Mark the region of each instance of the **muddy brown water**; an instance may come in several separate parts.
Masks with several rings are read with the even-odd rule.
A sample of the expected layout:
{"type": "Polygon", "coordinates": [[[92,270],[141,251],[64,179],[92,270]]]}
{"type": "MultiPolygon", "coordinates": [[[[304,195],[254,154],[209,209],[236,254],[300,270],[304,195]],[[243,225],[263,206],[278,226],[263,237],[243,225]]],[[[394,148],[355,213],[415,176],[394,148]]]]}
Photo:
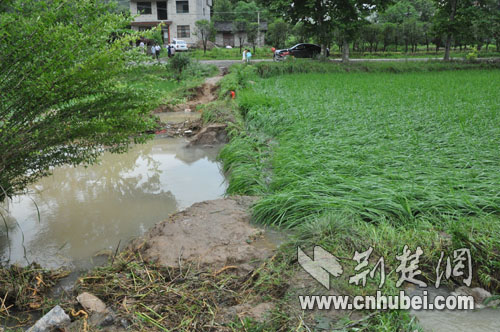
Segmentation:
{"type": "Polygon", "coordinates": [[[48,268],[62,267],[84,269],[94,266],[100,260],[94,255],[113,252],[120,241],[122,246],[174,212],[185,208],[196,202],[218,198],[224,195],[226,186],[220,166],[215,159],[220,147],[186,148],[186,139],[158,138],[145,144],[134,146],[127,154],[105,154],[99,164],[88,167],[58,167],[52,176],[42,179],[30,188],[31,194],[15,197],[6,207],[9,211],[7,216],[8,236],[4,225],[0,227],[0,252],[4,262],[24,264],[35,261],[48,268]],[[38,219],[37,205],[40,212],[38,219]]]}
{"type": "MultiPolygon", "coordinates": [[[[417,319],[424,332],[494,332],[492,331],[500,332],[500,309],[496,308],[478,308],[474,310],[411,310],[409,313],[417,319]]],[[[445,288],[441,288],[437,289],[430,287],[425,289],[428,293],[430,299],[434,299],[437,295],[446,297],[451,295],[451,291],[445,288]]],[[[416,290],[409,291],[409,296],[418,295],[422,295],[423,290],[416,290]]]]}

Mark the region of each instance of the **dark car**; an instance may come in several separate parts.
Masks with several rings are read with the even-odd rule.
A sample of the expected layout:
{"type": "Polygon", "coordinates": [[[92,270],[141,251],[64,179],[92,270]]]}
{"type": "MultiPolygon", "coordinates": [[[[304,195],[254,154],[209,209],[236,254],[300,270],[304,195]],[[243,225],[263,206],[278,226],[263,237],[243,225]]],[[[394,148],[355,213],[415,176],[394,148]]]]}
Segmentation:
{"type": "Polygon", "coordinates": [[[294,46],[288,49],[276,50],[274,54],[274,60],[277,61],[281,60],[289,56],[292,56],[298,58],[313,58],[321,53],[321,47],[317,45],[313,44],[308,44],[302,43],[294,46]]]}

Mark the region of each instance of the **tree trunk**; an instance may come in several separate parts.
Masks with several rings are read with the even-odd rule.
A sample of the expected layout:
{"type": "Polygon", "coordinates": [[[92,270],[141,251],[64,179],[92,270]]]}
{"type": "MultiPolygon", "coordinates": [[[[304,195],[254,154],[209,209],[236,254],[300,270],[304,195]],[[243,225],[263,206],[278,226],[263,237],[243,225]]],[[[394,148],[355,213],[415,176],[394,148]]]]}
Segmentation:
{"type": "Polygon", "coordinates": [[[349,43],[345,38],[343,41],[342,58],[342,62],[348,62],[349,60],[349,43]]]}
{"type": "MultiPolygon", "coordinates": [[[[450,61],[450,52],[452,37],[452,33],[450,32],[448,32],[446,40],[444,57],[444,61],[450,61]]],[[[456,10],[456,0],[452,0],[451,3],[450,23],[453,23],[454,21],[455,14],[456,10]]]]}

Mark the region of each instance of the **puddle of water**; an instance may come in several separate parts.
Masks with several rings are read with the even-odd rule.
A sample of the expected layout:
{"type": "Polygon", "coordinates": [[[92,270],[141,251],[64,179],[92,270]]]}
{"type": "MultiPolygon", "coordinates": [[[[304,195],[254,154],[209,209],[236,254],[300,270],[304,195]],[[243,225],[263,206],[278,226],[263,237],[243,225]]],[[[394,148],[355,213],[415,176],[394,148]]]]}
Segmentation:
{"type": "Polygon", "coordinates": [[[3,261],[8,260],[10,250],[10,263],[26,264],[25,255],[30,262],[35,261],[48,268],[64,267],[83,269],[93,266],[98,258],[93,258],[95,253],[103,250],[114,251],[120,240],[122,247],[131,239],[142,234],[156,223],[166,218],[171,214],[196,202],[218,198],[225,193],[226,186],[219,164],[215,161],[219,148],[185,148],[186,141],[182,139],[156,139],[146,144],[135,146],[126,154],[105,154],[100,164],[87,167],[58,167],[52,176],[42,179],[31,187],[32,194],[15,197],[8,205],[7,223],[9,230],[8,238],[3,224],[0,230],[0,251],[3,261]],[[37,209],[34,200],[40,210],[40,221],[37,215],[37,209]]]}
{"type": "MultiPolygon", "coordinates": [[[[500,331],[500,310],[493,308],[483,308],[474,310],[445,310],[441,311],[435,310],[411,310],[410,313],[418,319],[419,323],[426,332],[468,332],[472,331],[479,332],[483,332],[500,331]]],[[[427,288],[429,299],[433,299],[436,295],[447,296],[451,294],[447,289],[441,289],[427,288]]],[[[414,290],[409,293],[410,296],[420,294],[424,290],[414,290]]]]}
{"type": "MultiPolygon", "coordinates": [[[[276,229],[269,227],[263,229],[262,236],[258,238],[252,243],[255,247],[265,249],[274,250],[277,248],[288,239],[288,235],[286,231],[276,229]]],[[[263,226],[258,225],[259,228],[263,226]]]]}
{"type": "Polygon", "coordinates": [[[162,113],[158,113],[156,114],[160,119],[163,123],[180,123],[189,120],[193,121],[201,118],[201,114],[198,112],[164,112],[162,113]]]}

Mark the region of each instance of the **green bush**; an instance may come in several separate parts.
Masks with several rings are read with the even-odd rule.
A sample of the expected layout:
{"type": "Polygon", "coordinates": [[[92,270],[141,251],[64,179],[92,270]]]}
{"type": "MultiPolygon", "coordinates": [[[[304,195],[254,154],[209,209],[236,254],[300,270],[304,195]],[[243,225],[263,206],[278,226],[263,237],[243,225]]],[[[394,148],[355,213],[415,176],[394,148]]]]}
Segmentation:
{"type": "Polygon", "coordinates": [[[182,75],[185,69],[187,69],[191,62],[191,58],[183,53],[179,53],[170,59],[167,65],[169,68],[173,73],[177,81],[179,81],[182,79],[182,75]]]}
{"type": "Polygon", "coordinates": [[[233,65],[230,69],[230,73],[224,77],[221,81],[221,86],[219,96],[223,98],[229,96],[229,91],[240,91],[244,88],[248,86],[249,82],[257,78],[257,73],[255,65],[248,65],[233,65]]]}

